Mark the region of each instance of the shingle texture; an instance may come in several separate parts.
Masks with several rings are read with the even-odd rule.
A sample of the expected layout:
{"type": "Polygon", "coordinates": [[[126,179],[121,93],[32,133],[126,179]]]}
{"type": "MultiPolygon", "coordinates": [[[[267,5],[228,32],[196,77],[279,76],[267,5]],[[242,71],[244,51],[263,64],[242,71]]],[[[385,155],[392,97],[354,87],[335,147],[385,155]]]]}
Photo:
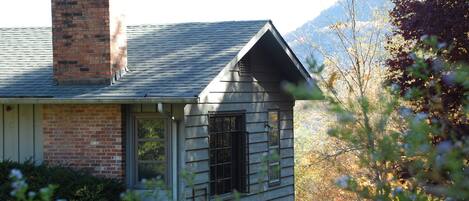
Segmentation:
{"type": "Polygon", "coordinates": [[[48,97],[69,99],[120,98],[163,97],[193,97],[198,95],[208,84],[236,55],[246,44],[268,21],[234,21],[232,22],[200,23],[184,23],[180,24],[128,26],[128,66],[131,71],[113,85],[105,86],[89,86],[84,85],[66,86],[58,86],[53,83],[52,60],[52,37],[51,28],[0,28],[0,97],[48,97]]]}

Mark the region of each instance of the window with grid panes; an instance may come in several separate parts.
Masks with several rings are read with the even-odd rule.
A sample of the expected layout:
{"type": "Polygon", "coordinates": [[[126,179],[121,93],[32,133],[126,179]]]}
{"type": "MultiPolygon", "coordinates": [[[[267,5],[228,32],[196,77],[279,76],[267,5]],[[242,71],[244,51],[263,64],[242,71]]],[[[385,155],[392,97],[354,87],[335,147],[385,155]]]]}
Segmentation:
{"type": "Polygon", "coordinates": [[[272,186],[280,184],[280,175],[281,171],[280,166],[280,141],[279,114],[279,110],[269,110],[268,113],[268,142],[269,152],[268,169],[269,185],[272,186]]]}
{"type": "Polygon", "coordinates": [[[247,177],[248,168],[247,155],[247,136],[245,130],[245,125],[244,114],[211,114],[209,117],[209,141],[210,163],[210,195],[220,195],[233,192],[235,190],[239,192],[248,192],[247,177]]]}
{"type": "Polygon", "coordinates": [[[133,183],[138,187],[144,187],[142,181],[145,180],[158,179],[167,182],[168,176],[168,157],[167,128],[167,119],[163,118],[147,117],[139,117],[135,119],[135,129],[136,133],[135,138],[135,180],[133,183]]]}

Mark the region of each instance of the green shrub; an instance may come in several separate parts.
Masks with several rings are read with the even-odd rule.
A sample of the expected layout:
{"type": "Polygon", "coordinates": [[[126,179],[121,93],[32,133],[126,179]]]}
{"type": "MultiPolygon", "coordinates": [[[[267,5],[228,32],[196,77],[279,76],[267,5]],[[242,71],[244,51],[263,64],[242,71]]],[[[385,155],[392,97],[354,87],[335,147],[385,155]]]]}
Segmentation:
{"type": "Polygon", "coordinates": [[[125,187],[123,183],[117,180],[95,177],[85,172],[73,170],[69,168],[59,167],[49,167],[45,165],[41,165],[37,166],[30,162],[22,163],[8,162],[0,162],[0,200],[13,200],[10,194],[12,190],[11,183],[9,177],[11,169],[17,169],[21,171],[28,183],[30,191],[38,192],[43,187],[52,184],[58,186],[54,194],[54,199],[65,199],[71,201],[95,201],[120,200],[120,194],[125,191],[125,187]]]}

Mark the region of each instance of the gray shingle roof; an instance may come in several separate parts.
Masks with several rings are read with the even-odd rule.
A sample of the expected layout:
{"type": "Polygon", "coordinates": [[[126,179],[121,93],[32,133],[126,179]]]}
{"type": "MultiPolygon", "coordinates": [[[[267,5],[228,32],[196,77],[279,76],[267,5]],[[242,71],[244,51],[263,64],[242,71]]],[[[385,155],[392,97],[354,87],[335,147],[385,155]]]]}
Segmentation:
{"type": "Polygon", "coordinates": [[[0,28],[0,97],[50,97],[63,99],[122,98],[140,98],[145,96],[156,97],[193,97],[198,95],[221,70],[229,63],[246,44],[269,21],[235,21],[231,22],[201,23],[190,23],[159,25],[128,26],[128,65],[131,71],[113,85],[107,86],[60,86],[54,85],[52,77],[52,39],[51,28],[0,28]]]}

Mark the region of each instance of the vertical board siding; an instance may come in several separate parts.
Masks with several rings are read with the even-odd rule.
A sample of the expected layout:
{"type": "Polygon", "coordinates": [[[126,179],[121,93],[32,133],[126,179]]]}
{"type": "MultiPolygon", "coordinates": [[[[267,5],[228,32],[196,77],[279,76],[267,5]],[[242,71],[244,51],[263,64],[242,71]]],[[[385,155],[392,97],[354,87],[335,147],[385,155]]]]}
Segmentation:
{"type": "Polygon", "coordinates": [[[34,150],[34,158],[35,162],[40,163],[42,163],[43,159],[43,153],[44,155],[43,148],[43,144],[44,146],[42,119],[43,121],[43,109],[42,105],[34,105],[34,145],[35,143],[34,150]]]}
{"type": "Polygon", "coordinates": [[[19,113],[18,111],[19,119],[18,123],[19,127],[19,161],[24,162],[28,160],[33,160],[34,154],[34,110],[33,105],[19,105],[19,113]]]}
{"type": "Polygon", "coordinates": [[[0,150],[1,161],[7,160],[19,162],[24,162],[30,160],[33,162],[41,163],[43,159],[43,146],[42,123],[42,105],[18,104],[5,104],[0,106],[0,150]]]}
{"type": "MultiPolygon", "coordinates": [[[[244,110],[246,115],[246,130],[249,134],[249,178],[250,193],[240,200],[294,200],[293,180],[294,176],[293,143],[293,112],[294,100],[281,90],[281,74],[274,69],[268,59],[263,59],[253,54],[249,54],[251,62],[251,72],[246,73],[235,67],[226,72],[219,80],[215,81],[213,85],[209,85],[208,91],[200,97],[199,103],[185,106],[185,133],[186,169],[195,176],[195,187],[186,186],[186,200],[192,200],[192,188],[208,188],[210,176],[209,162],[208,123],[208,113],[214,111],[235,111],[244,110]],[[281,157],[281,185],[269,187],[266,175],[259,171],[262,164],[262,159],[268,152],[268,137],[265,129],[269,109],[279,109],[280,113],[281,157]]],[[[202,195],[196,195],[197,199],[202,199],[202,195]]]]}
{"type": "Polygon", "coordinates": [[[3,108],[4,108],[3,104],[0,104],[0,161],[4,160],[4,117],[3,108]]]}
{"type": "Polygon", "coordinates": [[[4,133],[5,131],[4,138],[4,160],[8,160],[17,161],[19,160],[19,137],[18,133],[19,129],[18,124],[19,117],[18,112],[19,112],[18,107],[18,105],[10,105],[10,104],[4,106],[4,133]]]}

